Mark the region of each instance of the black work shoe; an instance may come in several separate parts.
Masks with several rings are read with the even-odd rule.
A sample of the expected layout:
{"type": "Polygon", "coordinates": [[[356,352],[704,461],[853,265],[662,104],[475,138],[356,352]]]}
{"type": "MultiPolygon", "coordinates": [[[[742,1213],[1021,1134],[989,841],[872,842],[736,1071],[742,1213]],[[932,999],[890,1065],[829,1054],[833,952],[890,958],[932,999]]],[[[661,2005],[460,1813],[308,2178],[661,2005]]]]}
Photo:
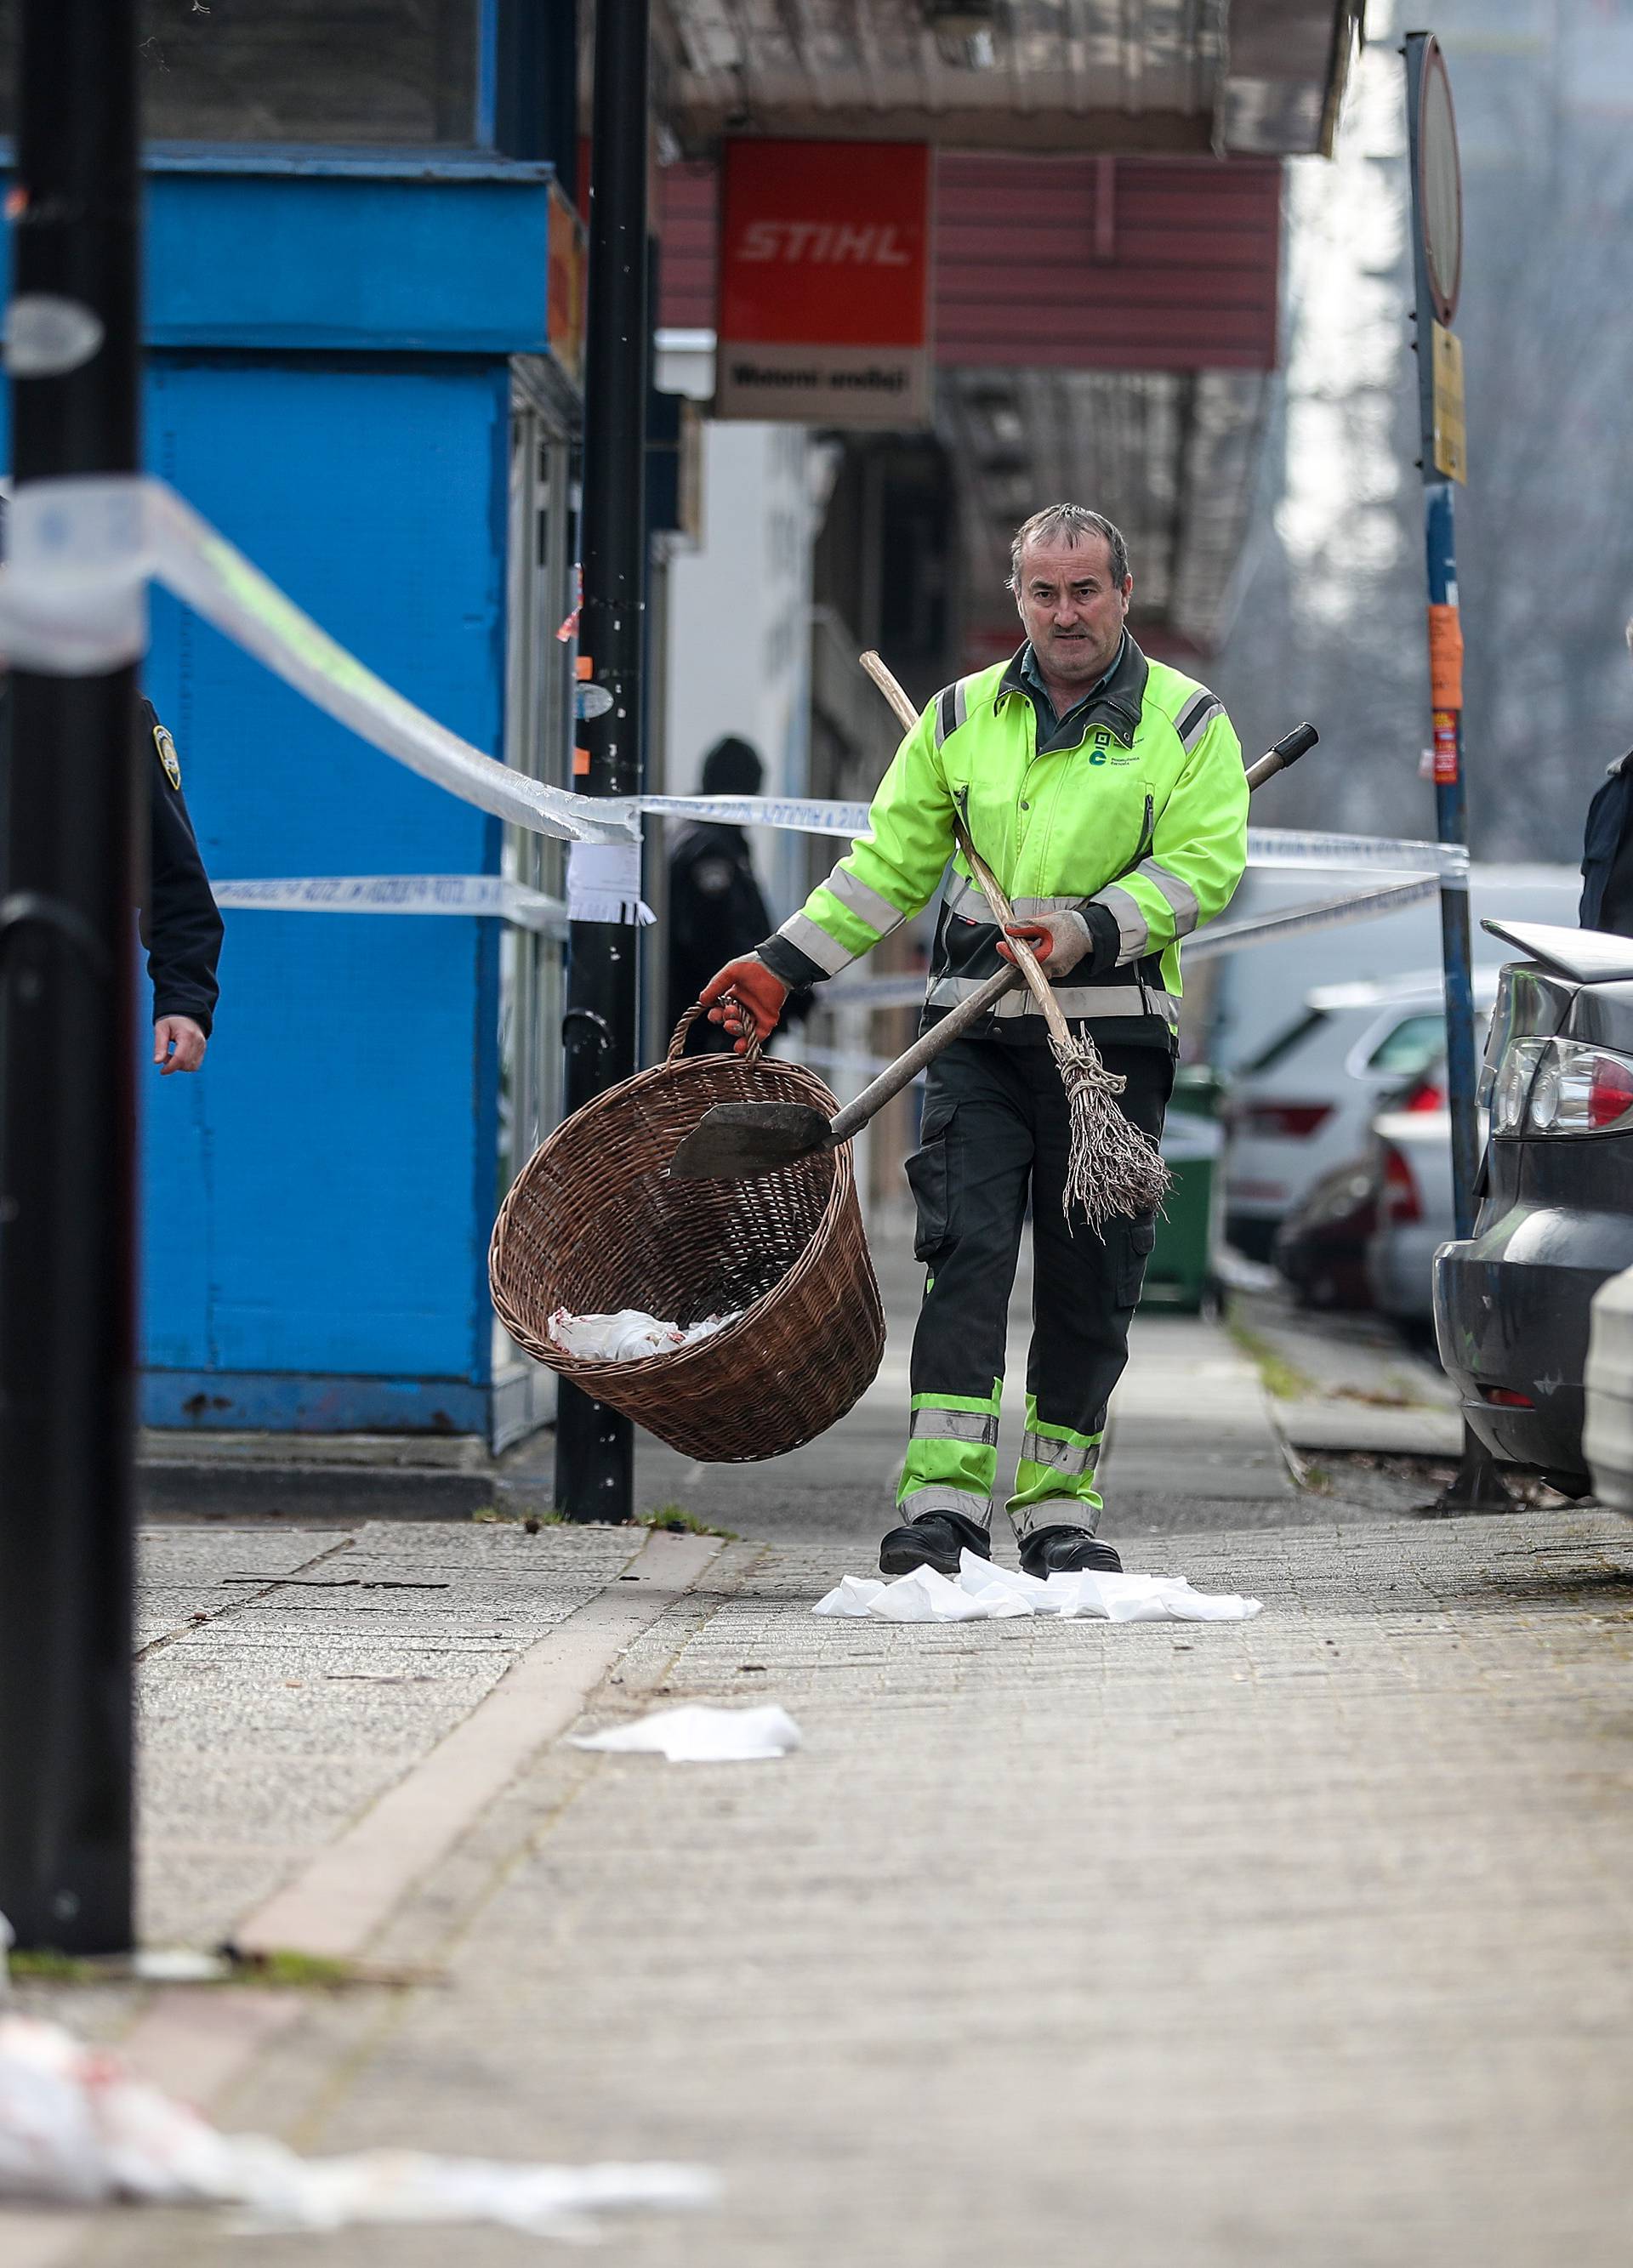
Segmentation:
{"type": "Polygon", "coordinates": [[[1043,1528],[1027,1536],[1021,1545],[1020,1558],[1023,1572],[1044,1580],[1053,1572],[1122,1572],[1121,1558],[1112,1545],[1098,1540],[1087,1529],[1060,1524],[1043,1528]]]}
{"type": "Polygon", "coordinates": [[[882,1542],[878,1561],[882,1572],[893,1576],[909,1573],[921,1566],[928,1566],[951,1578],[958,1575],[962,1551],[966,1549],[983,1558],[990,1558],[990,1538],[980,1524],[950,1511],[925,1513],[888,1533],[882,1542]]]}

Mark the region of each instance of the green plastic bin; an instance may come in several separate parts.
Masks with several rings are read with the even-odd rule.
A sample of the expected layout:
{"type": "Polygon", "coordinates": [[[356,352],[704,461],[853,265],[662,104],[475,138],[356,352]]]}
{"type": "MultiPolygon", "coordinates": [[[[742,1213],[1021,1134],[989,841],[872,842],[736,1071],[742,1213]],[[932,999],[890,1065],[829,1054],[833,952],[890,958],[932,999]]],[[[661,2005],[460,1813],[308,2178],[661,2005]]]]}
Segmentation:
{"type": "Polygon", "coordinates": [[[1179,1312],[1199,1312],[1206,1302],[1210,1285],[1216,1208],[1220,1201],[1220,1162],[1223,1147],[1223,1133],[1214,1116],[1223,1084],[1209,1068],[1185,1068],[1178,1074],[1161,1147],[1174,1182],[1157,1221],[1156,1241],[1146,1274],[1142,1304],[1179,1312]]]}

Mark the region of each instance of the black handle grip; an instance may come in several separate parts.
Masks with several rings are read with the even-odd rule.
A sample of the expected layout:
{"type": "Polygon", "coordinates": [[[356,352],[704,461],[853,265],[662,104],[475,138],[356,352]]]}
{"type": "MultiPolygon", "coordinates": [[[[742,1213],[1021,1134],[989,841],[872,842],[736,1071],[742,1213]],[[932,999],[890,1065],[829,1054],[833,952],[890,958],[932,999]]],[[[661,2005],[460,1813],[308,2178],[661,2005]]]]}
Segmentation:
{"type": "Polygon", "coordinates": [[[1282,769],[1289,767],[1319,743],[1319,733],[1313,725],[1306,722],[1302,724],[1274,745],[1271,752],[1281,757],[1282,769]]]}

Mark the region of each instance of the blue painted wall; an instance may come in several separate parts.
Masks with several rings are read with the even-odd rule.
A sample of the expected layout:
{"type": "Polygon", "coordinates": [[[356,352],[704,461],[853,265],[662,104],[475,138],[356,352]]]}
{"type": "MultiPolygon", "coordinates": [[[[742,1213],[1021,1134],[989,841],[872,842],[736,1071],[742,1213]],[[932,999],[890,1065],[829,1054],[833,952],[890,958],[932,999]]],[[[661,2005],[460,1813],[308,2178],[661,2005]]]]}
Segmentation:
{"type": "MultiPolygon", "coordinates": [[[[228,915],[218,1025],[203,1072],[147,1084],[145,1405],[149,1423],[299,1424],[478,1423],[470,1396],[435,1391],[432,1381],[481,1388],[490,1373],[484,1250],[491,1219],[496,1133],[497,925],[476,921],[245,913],[228,915]]],[[[501,749],[508,374],[505,364],[341,369],[164,358],[150,372],[149,461],[344,644],[411,698],[487,751],[501,749]]],[[[498,870],[499,826],[368,748],[162,594],[157,597],[146,687],[175,737],[207,867],[221,876],[498,870]]]]}
{"type": "MultiPolygon", "coordinates": [[[[503,755],[510,355],[546,352],[550,168],[494,159],[409,161],[307,152],[159,156],[147,184],[148,461],[344,644],[410,698],[490,754],[503,755]]],[[[491,1329],[484,1256],[496,1201],[499,925],[491,920],[229,913],[215,1035],[196,1078],[144,1076],[145,1423],[164,1426],[484,1431],[489,1424],[491,1329]]],[[[156,594],[146,688],[174,734],[208,870],[216,877],[499,871],[500,827],[362,744],[160,593],[156,594]]]]}
{"type": "Polygon", "coordinates": [[[547,346],[549,167],[534,166],[464,166],[441,180],[392,179],[375,169],[319,170],[309,162],[299,171],[257,172],[163,166],[146,182],[147,335],[154,346],[208,344],[285,348],[544,352],[547,346]]]}

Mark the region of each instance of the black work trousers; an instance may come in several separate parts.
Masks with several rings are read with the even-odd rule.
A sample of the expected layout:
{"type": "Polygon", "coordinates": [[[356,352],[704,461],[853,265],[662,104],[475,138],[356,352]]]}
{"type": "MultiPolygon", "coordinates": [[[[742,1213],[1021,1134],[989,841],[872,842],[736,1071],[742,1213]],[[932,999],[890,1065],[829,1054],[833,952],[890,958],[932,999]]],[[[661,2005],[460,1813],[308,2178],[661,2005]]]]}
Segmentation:
{"type": "MultiPolygon", "coordinates": [[[[1008,1512],[1018,1537],[1060,1524],[1095,1529],[1103,1506],[1095,1479],[1110,1395],[1126,1365],[1127,1334],[1156,1234],[1154,1215],[1112,1220],[1101,1239],[1080,1216],[1069,1223],[1062,1206],[1070,1145],[1069,1112],[1061,1078],[1047,1045],[960,1039],[928,1066],[920,1146],[907,1164],[918,1211],[917,1256],[927,1263],[927,1284],[912,1353],[912,1432],[898,1501],[905,1519],[950,1510],[988,1526],[992,1514],[1009,1308],[1028,1198],[1031,1200],[1034,1257],[1033,1329],[1028,1366],[1025,1433],[1008,1512]]],[[[1120,1108],[1145,1132],[1159,1136],[1173,1078],[1173,1057],[1163,1047],[1106,1044],[1100,1047],[1106,1067],[1127,1077],[1120,1108]]]]}

